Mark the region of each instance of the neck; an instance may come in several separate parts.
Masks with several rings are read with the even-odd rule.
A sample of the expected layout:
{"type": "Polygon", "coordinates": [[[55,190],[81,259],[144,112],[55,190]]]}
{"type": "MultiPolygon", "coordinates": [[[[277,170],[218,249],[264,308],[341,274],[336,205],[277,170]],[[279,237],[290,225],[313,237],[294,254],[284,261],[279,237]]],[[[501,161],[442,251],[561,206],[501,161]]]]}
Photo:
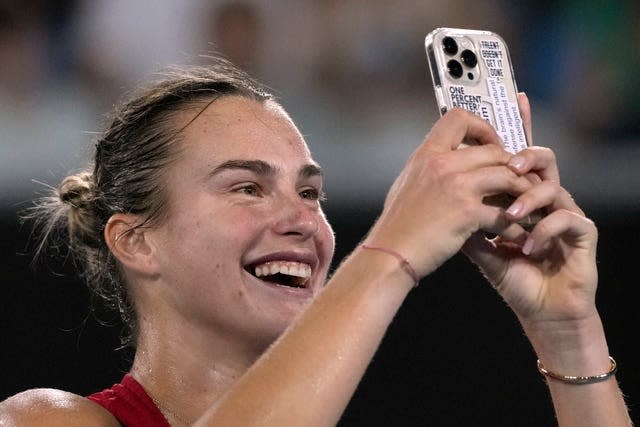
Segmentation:
{"type": "Polygon", "coordinates": [[[153,399],[167,418],[171,418],[180,423],[187,421],[193,423],[210,407],[245,373],[265,349],[248,348],[232,339],[209,329],[195,327],[191,325],[180,325],[180,320],[175,318],[163,323],[155,318],[141,323],[136,353],[131,373],[153,399]]]}

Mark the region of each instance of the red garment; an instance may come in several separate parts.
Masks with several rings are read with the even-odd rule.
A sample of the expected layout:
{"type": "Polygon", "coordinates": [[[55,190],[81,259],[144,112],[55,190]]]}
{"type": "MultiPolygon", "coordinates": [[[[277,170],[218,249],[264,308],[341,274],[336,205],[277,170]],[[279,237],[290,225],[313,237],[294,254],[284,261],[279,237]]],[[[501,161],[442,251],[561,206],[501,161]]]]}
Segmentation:
{"type": "Polygon", "coordinates": [[[126,374],[119,384],[115,384],[110,388],[88,396],[88,399],[100,405],[110,412],[124,427],[170,427],[169,423],[144,389],[130,374],[126,374]]]}

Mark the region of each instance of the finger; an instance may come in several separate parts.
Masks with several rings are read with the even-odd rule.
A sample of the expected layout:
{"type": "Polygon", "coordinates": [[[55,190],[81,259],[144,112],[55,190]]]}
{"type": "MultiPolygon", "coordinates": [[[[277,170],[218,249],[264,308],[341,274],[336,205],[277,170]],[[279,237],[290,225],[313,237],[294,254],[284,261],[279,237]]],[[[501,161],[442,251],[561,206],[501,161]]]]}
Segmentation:
{"type": "Polygon", "coordinates": [[[532,189],[533,185],[530,180],[523,176],[519,176],[513,173],[510,169],[503,166],[491,166],[456,174],[444,185],[451,188],[443,188],[443,191],[455,191],[460,192],[460,188],[468,188],[470,193],[483,197],[496,195],[505,193],[515,195],[520,195],[532,189]]]}
{"type": "Polygon", "coordinates": [[[440,154],[435,156],[431,152],[428,157],[418,159],[421,165],[434,171],[446,174],[447,173],[464,172],[492,166],[505,166],[512,156],[501,146],[490,144],[488,145],[470,146],[452,152],[440,154]]]}
{"type": "MultiPolygon", "coordinates": [[[[584,216],[584,212],[579,208],[569,193],[563,188],[553,181],[544,181],[541,183],[533,186],[527,191],[519,195],[505,211],[506,215],[513,221],[519,221],[538,210],[545,207],[548,212],[552,212],[560,209],[564,209],[570,211],[579,215],[584,216]]],[[[538,221],[541,218],[536,217],[538,221]]]]}
{"type": "Polygon", "coordinates": [[[520,247],[516,245],[509,245],[501,244],[500,238],[492,239],[486,238],[483,232],[476,232],[466,241],[462,248],[462,252],[471,259],[471,261],[480,266],[484,275],[494,286],[501,282],[506,272],[507,265],[504,261],[505,258],[514,257],[521,253],[520,247]]]}
{"type": "Polygon", "coordinates": [[[520,224],[516,223],[511,223],[499,233],[495,240],[496,243],[508,242],[516,245],[521,248],[525,243],[529,235],[529,234],[520,224]]]}
{"type": "Polygon", "coordinates": [[[542,180],[538,174],[530,172],[524,175],[533,185],[538,184],[542,182],[542,180]]]}
{"type": "MultiPolygon", "coordinates": [[[[494,252],[496,247],[492,240],[486,238],[484,232],[478,231],[471,236],[465,243],[462,248],[463,253],[469,257],[473,262],[479,265],[492,265],[495,263],[489,262],[495,258],[494,252]]],[[[485,272],[491,278],[495,277],[496,272],[485,272]]]]}
{"type": "Polygon", "coordinates": [[[425,140],[422,147],[426,150],[440,152],[447,152],[458,148],[463,141],[471,139],[475,141],[479,144],[492,144],[502,146],[501,141],[494,128],[484,120],[477,116],[463,109],[456,108],[447,112],[433,127],[431,131],[425,140]]]}
{"type": "Polygon", "coordinates": [[[521,248],[525,243],[529,235],[529,234],[520,224],[511,222],[504,217],[505,221],[496,221],[495,226],[491,227],[486,227],[481,230],[484,237],[493,244],[503,246],[507,245],[512,248],[516,248],[519,253],[521,248]]]}
{"type": "Polygon", "coordinates": [[[554,212],[543,219],[533,228],[522,248],[523,254],[535,256],[539,255],[552,244],[552,240],[559,237],[567,241],[574,246],[589,250],[595,257],[595,241],[597,238],[597,231],[593,222],[587,218],[576,213],[562,209],[554,212]]]}
{"type": "Polygon", "coordinates": [[[495,237],[487,237],[486,232],[481,230],[473,234],[462,247],[462,251],[475,262],[483,262],[484,265],[490,259],[487,257],[493,257],[500,252],[504,255],[506,250],[514,256],[521,254],[521,246],[525,243],[528,236],[527,232],[516,224],[512,224],[499,235],[495,237]],[[505,235],[512,235],[509,239],[505,235]]]}
{"type": "Polygon", "coordinates": [[[523,124],[528,145],[533,145],[532,119],[530,104],[528,98],[524,92],[519,92],[517,98],[518,104],[523,124]]]}
{"type": "Polygon", "coordinates": [[[561,187],[559,195],[551,206],[551,211],[561,209],[565,209],[575,213],[581,216],[585,216],[584,212],[577,204],[569,192],[565,189],[561,187]]]}
{"type": "Polygon", "coordinates": [[[553,204],[560,192],[560,187],[554,181],[544,181],[539,184],[532,186],[529,190],[519,195],[513,203],[507,208],[505,212],[512,220],[516,221],[521,219],[535,210],[553,204]]]}
{"type": "Polygon", "coordinates": [[[518,174],[525,174],[531,172],[535,172],[544,180],[551,180],[560,182],[560,180],[555,153],[548,148],[536,146],[527,148],[514,155],[509,162],[509,166],[518,174]]]}
{"type": "MultiPolygon", "coordinates": [[[[523,245],[528,235],[527,231],[530,227],[523,225],[527,222],[523,220],[515,222],[512,218],[505,214],[505,204],[496,202],[506,199],[506,192],[510,189],[515,192],[530,188],[530,183],[520,176],[509,185],[502,186],[501,190],[495,190],[496,186],[491,184],[492,182],[502,184],[504,180],[481,182],[477,184],[475,189],[478,193],[491,191],[492,193],[501,192],[493,196],[489,196],[483,197],[482,202],[471,205],[467,205],[468,209],[462,209],[459,213],[462,215],[471,215],[474,219],[476,223],[476,228],[499,238],[501,242],[508,242],[519,246],[523,245]],[[489,187],[492,190],[484,190],[489,187]]],[[[527,221],[532,215],[524,217],[527,221]]]]}
{"type": "MultiPolygon", "coordinates": [[[[504,214],[503,209],[493,206],[481,204],[474,209],[474,218],[477,222],[477,226],[483,236],[488,235],[494,237],[500,237],[504,235],[515,238],[517,231],[513,226],[513,224],[504,214]]],[[[526,237],[520,241],[523,244],[526,237]]],[[[517,223],[515,227],[519,227],[517,223]]]]}

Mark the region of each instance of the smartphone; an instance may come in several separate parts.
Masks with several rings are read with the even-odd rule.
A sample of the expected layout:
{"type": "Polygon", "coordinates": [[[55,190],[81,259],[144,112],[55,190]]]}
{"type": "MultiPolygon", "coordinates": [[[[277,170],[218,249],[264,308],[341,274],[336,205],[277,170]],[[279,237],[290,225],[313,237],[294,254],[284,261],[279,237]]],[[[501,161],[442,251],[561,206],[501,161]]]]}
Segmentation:
{"type": "MultiPolygon", "coordinates": [[[[505,150],[514,154],[531,145],[527,138],[517,101],[517,87],[507,45],[501,36],[493,32],[466,29],[446,28],[437,28],[425,37],[425,46],[437,103],[441,115],[456,107],[465,109],[479,116],[488,122],[495,128],[503,143],[505,150]]],[[[510,195],[496,195],[485,198],[484,203],[507,208],[515,198],[510,195]]],[[[519,222],[528,231],[544,216],[544,212],[537,210],[519,222]]]]}
{"type": "Polygon", "coordinates": [[[493,126],[502,140],[506,150],[514,154],[529,146],[517,102],[517,88],[507,46],[501,36],[489,31],[448,28],[437,28],[426,36],[425,46],[436,98],[441,115],[456,107],[465,109],[481,117],[493,126]]]}

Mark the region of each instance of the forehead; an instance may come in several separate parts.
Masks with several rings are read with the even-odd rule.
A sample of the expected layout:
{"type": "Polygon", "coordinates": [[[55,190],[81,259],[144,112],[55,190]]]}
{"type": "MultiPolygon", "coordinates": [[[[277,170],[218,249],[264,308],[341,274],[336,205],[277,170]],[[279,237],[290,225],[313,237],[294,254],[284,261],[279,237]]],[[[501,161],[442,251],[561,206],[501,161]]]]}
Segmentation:
{"type": "Polygon", "coordinates": [[[283,156],[288,157],[303,158],[310,162],[311,156],[305,141],[295,125],[282,107],[274,101],[257,101],[237,96],[224,96],[207,105],[203,104],[183,112],[178,117],[181,126],[186,125],[182,133],[186,152],[197,152],[209,159],[222,161],[232,158],[258,158],[267,160],[271,157],[277,159],[283,156]]]}

